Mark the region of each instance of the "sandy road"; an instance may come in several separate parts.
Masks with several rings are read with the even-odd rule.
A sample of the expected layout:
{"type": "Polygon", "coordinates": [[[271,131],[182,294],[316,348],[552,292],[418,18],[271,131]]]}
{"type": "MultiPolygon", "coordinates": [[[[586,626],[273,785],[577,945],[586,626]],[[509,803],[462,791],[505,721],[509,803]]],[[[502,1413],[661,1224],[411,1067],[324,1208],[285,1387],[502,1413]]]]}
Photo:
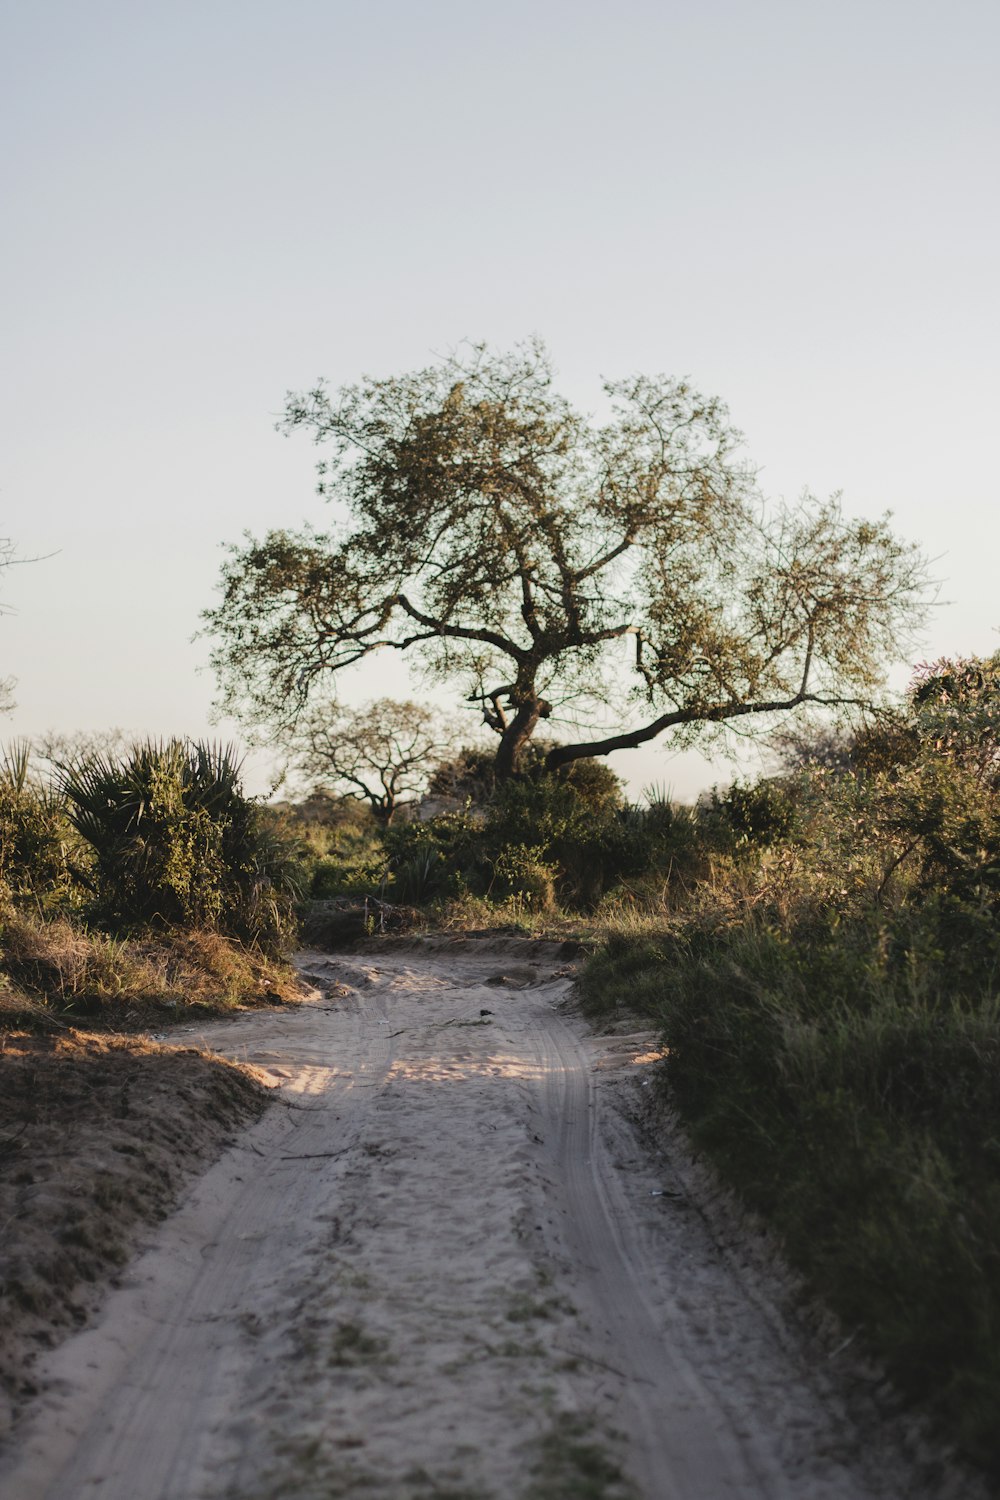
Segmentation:
{"type": "Polygon", "coordinates": [[[849,1500],[968,1494],[956,1477],[928,1482],[884,1433],[875,1441],[846,1418],[834,1379],[789,1327],[769,1290],[708,1229],[682,1161],[644,1149],[630,1124],[649,1038],[596,1038],[562,1005],[572,980],[553,947],[439,942],[347,958],[306,955],[303,966],[318,988],[315,1001],[199,1032],[208,1045],[263,1068],[281,1088],[276,1105],[233,1144],[154,1236],[92,1326],[57,1349],[42,1371],[47,1383],[0,1472],[4,1500],[321,1500],[339,1496],[519,1500],[640,1496],[647,1500],[849,1500]]]}

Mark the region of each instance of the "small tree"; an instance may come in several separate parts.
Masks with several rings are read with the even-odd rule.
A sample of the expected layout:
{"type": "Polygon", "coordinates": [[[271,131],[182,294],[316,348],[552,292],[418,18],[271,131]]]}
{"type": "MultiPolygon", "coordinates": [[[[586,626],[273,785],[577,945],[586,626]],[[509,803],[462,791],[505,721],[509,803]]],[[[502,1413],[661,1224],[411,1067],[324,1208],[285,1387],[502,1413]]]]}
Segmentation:
{"type": "Polygon", "coordinates": [[[73,766],[98,757],[121,759],[136,741],[136,737],[116,726],[104,731],[46,731],[34,739],[31,746],[33,755],[48,763],[57,772],[62,772],[73,766]]]}
{"type": "Polygon", "coordinates": [[[498,738],[496,769],[500,780],[511,775],[539,725],[558,709],[580,736],[550,750],[549,767],[642,744],[666,732],[684,741],[816,703],[841,707],[869,699],[923,608],[926,575],[919,553],[894,537],[885,521],[845,521],[836,502],[807,498],[766,515],[724,405],[677,380],[639,376],[605,385],[612,418],[594,426],[553,391],[545,349],[535,344],[500,356],[481,347],[414,374],[288,397],[284,428],[307,431],[332,454],[320,464],[320,490],[336,511],[328,533],[276,531],[230,551],[220,604],[206,612],[225,709],[248,718],[293,723],[323,680],[385,648],[419,658],[427,672],[461,686],[498,738]],[[588,728],[610,714],[621,727],[594,738],[588,728]]]}
{"type": "Polygon", "coordinates": [[[425,790],[435,764],[454,749],[454,737],[438,713],[417,703],[383,698],[354,710],[335,703],[311,703],[301,717],[290,742],[289,768],[313,783],[329,788],[343,797],[367,802],[379,824],[390,825],[403,800],[420,795],[425,790]]]}

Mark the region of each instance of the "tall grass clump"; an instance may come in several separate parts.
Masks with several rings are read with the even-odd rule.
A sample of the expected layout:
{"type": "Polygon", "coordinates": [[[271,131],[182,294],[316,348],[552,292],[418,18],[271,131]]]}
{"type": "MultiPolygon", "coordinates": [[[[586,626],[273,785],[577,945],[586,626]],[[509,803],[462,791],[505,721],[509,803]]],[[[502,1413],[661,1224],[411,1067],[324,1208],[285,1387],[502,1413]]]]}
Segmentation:
{"type": "Polygon", "coordinates": [[[924,1404],[972,1457],[1000,1474],[1000,1442],[995,1421],[1000,1389],[1000,658],[939,663],[920,672],[903,713],[855,735],[847,754],[802,759],[756,800],[769,816],[748,818],[746,798],[717,798],[712,812],[744,830],[728,849],[712,849],[706,874],[670,912],[636,930],[619,921],[582,977],[585,1003],[595,1010],[641,1006],[660,1021],[669,1053],[661,1077],[694,1136],[746,1202],[776,1228],[792,1260],[862,1342],[883,1359],[901,1392],[924,1404]]]}

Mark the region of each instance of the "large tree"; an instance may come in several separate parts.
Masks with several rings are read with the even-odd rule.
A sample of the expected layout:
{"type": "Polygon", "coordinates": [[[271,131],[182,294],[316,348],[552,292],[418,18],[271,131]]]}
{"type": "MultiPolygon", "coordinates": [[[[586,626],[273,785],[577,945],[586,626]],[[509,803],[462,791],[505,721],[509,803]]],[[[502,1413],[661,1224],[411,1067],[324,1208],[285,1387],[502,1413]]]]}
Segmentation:
{"type": "Polygon", "coordinates": [[[413,374],[288,397],[283,427],[309,433],[328,455],[319,463],[319,489],[334,512],[329,530],[276,531],[231,550],[223,571],[221,601],[206,614],[224,707],[249,719],[292,724],[322,682],[383,649],[418,658],[425,674],[458,684],[498,737],[497,774],[509,776],[539,723],[557,713],[572,729],[548,757],[551,765],[640,745],[667,731],[689,740],[719,727],[766,721],[804,704],[840,705],[870,698],[922,609],[926,579],[920,554],[894,537],[886,520],[849,522],[835,500],[765,510],[724,406],[677,380],[639,376],[605,384],[608,420],[591,422],[554,391],[545,350],[535,343],[501,355],[480,346],[413,374]],[[595,722],[614,727],[595,736],[595,722]]]}

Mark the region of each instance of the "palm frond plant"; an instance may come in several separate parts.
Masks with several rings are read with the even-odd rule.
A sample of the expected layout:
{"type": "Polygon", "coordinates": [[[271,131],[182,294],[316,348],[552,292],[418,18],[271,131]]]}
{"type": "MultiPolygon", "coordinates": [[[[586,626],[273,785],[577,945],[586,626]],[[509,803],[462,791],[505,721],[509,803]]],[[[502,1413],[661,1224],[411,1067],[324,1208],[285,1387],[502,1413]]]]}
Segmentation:
{"type": "Polygon", "coordinates": [[[98,753],[61,770],[61,782],[71,822],[93,851],[98,895],[95,914],[110,928],[127,929],[148,924],[214,927],[263,946],[275,945],[290,931],[294,888],[291,849],[267,820],[267,810],[242,793],[240,762],[233,747],[172,739],[134,744],[122,757],[98,753]]]}

